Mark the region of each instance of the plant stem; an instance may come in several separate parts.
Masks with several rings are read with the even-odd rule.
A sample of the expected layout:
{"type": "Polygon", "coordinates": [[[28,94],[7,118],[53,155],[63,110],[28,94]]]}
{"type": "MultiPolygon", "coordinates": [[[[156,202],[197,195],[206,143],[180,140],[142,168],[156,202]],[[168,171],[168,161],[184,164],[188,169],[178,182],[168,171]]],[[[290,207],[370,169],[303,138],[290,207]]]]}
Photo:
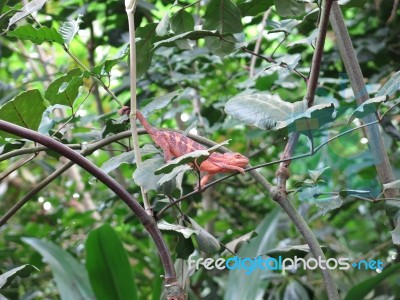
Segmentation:
{"type": "MultiPolygon", "coordinates": [[[[132,1],[128,4],[126,2],[126,11],[128,18],[129,29],[130,45],[130,84],[131,92],[130,109],[129,118],[131,126],[131,130],[133,145],[137,167],[140,168],[142,163],[141,154],[139,146],[138,135],[138,130],[136,124],[136,113],[137,107],[136,86],[137,82],[136,57],[135,31],[134,18],[134,13],[136,6],[136,0],[133,4],[132,1]]],[[[153,211],[147,196],[147,194],[143,186],[140,186],[144,206],[145,210],[149,215],[153,215],[153,211]]]]}
{"type": "Polygon", "coordinates": [[[167,284],[172,284],[176,283],[176,275],[171,257],[168,249],[154,219],[147,215],[145,211],[120,184],[84,157],[61,143],[39,133],[2,120],[0,120],[0,130],[5,131],[36,142],[45,146],[55,151],[69,159],[80,166],[102,182],[124,201],[129,208],[133,211],[153,239],[158,249],[161,260],[164,268],[165,276],[165,280],[167,284]]]}

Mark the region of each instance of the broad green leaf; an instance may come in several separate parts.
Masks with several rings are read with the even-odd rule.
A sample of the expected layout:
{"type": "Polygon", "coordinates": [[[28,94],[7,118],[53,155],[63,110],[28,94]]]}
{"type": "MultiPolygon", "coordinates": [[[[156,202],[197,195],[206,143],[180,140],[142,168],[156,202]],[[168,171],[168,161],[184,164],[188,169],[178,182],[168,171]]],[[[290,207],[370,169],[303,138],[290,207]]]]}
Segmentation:
{"type": "Polygon", "coordinates": [[[330,168],[331,167],[327,167],[317,170],[308,170],[308,172],[310,176],[314,182],[317,182],[319,178],[324,172],[330,168]]]}
{"type": "Polygon", "coordinates": [[[222,37],[215,37],[211,36],[205,38],[205,45],[212,53],[221,57],[223,57],[231,53],[235,50],[235,46],[236,40],[233,36],[234,35],[226,34],[222,37]]]}
{"type": "Polygon", "coordinates": [[[322,209],[324,215],[331,210],[339,208],[343,203],[343,201],[340,195],[333,195],[328,197],[322,198],[315,198],[315,204],[321,209],[322,209]]]}
{"type": "Polygon", "coordinates": [[[177,12],[171,17],[171,28],[175,34],[181,34],[186,32],[193,31],[195,23],[192,15],[184,10],[185,9],[182,9],[177,12]]]}
{"type": "Polygon", "coordinates": [[[194,220],[192,218],[188,217],[193,229],[199,232],[198,233],[198,234],[194,236],[198,244],[200,250],[206,253],[212,253],[216,252],[220,250],[220,244],[218,240],[203,228],[194,220]]]}
{"type": "Polygon", "coordinates": [[[192,170],[192,169],[190,166],[185,164],[186,165],[180,165],[176,167],[174,167],[172,171],[162,176],[158,182],[159,185],[161,185],[165,183],[170,181],[175,178],[180,174],[187,171],[192,170]]]}
{"type": "Polygon", "coordinates": [[[389,96],[393,94],[400,89],[400,71],[399,71],[393,75],[383,86],[378,92],[376,96],[382,96],[386,95],[389,96]]]}
{"type": "Polygon", "coordinates": [[[133,174],[133,178],[137,185],[141,186],[147,191],[152,190],[156,191],[160,189],[160,185],[158,183],[162,176],[163,175],[155,175],[154,172],[166,163],[162,157],[154,157],[156,158],[151,158],[144,161],[141,164],[137,165],[137,168],[133,174]]]}
{"type": "Polygon", "coordinates": [[[168,34],[170,25],[169,12],[166,12],[161,20],[158,24],[156,28],[156,34],[159,36],[164,36],[168,34]]]}
{"type": "Polygon", "coordinates": [[[267,27],[271,27],[272,28],[269,32],[273,33],[278,32],[280,32],[291,33],[293,29],[294,28],[301,23],[300,21],[293,19],[287,19],[285,20],[278,21],[272,20],[267,20],[267,27]]]}
{"type": "Polygon", "coordinates": [[[170,173],[175,168],[184,164],[196,162],[197,165],[199,165],[205,160],[214,152],[219,148],[224,145],[229,144],[229,140],[228,140],[215,145],[214,146],[207,149],[202,150],[198,150],[188,153],[170,161],[165,165],[157,170],[155,172],[156,175],[161,174],[170,173]]]}
{"type": "MultiPolygon", "coordinates": [[[[245,271],[236,269],[229,272],[227,286],[229,286],[225,293],[224,298],[226,300],[259,299],[261,300],[269,283],[264,277],[272,272],[269,270],[262,270],[258,268],[248,275],[245,275],[245,271]]],[[[257,227],[256,230],[257,236],[253,238],[247,243],[242,246],[238,254],[239,257],[246,258],[256,258],[276,246],[277,242],[278,222],[280,215],[280,209],[277,208],[265,216],[265,217],[257,227]]]]}
{"type": "Polygon", "coordinates": [[[17,38],[21,40],[29,40],[36,44],[40,45],[44,42],[53,42],[63,45],[64,41],[62,37],[55,28],[49,28],[45,26],[41,27],[37,29],[30,24],[26,24],[18,27],[14,30],[8,33],[8,36],[17,38]]]}
{"type": "Polygon", "coordinates": [[[205,13],[203,18],[204,18],[203,28],[206,30],[217,30],[220,34],[227,33],[241,33],[243,30],[243,26],[241,22],[241,12],[235,4],[229,0],[210,0],[207,5],[205,13]]]}
{"type": "Polygon", "coordinates": [[[271,257],[273,257],[277,259],[282,256],[282,259],[289,258],[294,258],[295,256],[300,257],[305,257],[310,251],[309,246],[307,245],[294,245],[292,246],[286,246],[272,249],[266,252],[265,254],[271,257]]]}
{"type": "Polygon", "coordinates": [[[190,237],[194,234],[197,235],[199,232],[199,230],[193,229],[179,225],[175,224],[171,224],[163,220],[162,220],[157,223],[159,229],[165,231],[173,231],[183,235],[186,239],[190,237]]]}
{"type": "Polygon", "coordinates": [[[0,147],[0,154],[4,154],[11,151],[22,148],[25,144],[26,143],[20,140],[11,140],[11,141],[1,146],[0,147]]]}
{"type": "Polygon", "coordinates": [[[172,172],[173,169],[177,167],[188,163],[192,163],[196,160],[200,163],[209,157],[210,153],[206,150],[197,150],[192,152],[188,153],[170,161],[166,164],[154,172],[155,175],[164,174],[172,172]]]}
{"type": "Polygon", "coordinates": [[[275,5],[278,15],[282,17],[297,17],[303,15],[305,11],[305,4],[300,2],[296,0],[274,0],[275,5]]]}
{"type": "Polygon", "coordinates": [[[78,68],[70,70],[67,74],[60,77],[52,82],[47,89],[45,93],[45,98],[48,99],[52,106],[53,105],[58,104],[68,106],[72,108],[75,101],[79,93],[79,89],[83,84],[82,75],[82,71],[78,68]]]}
{"type": "Polygon", "coordinates": [[[270,7],[274,4],[272,0],[247,0],[245,1],[241,1],[238,3],[238,7],[240,10],[243,17],[248,16],[256,16],[260,14],[265,12],[270,7]]]}
{"type": "Polygon", "coordinates": [[[137,290],[131,266],[126,252],[119,238],[111,226],[107,224],[103,224],[89,233],[85,246],[87,251],[86,258],[86,266],[92,288],[98,300],[106,300],[113,299],[117,300],[134,299],[138,299],[137,290]]]}
{"type": "Polygon", "coordinates": [[[357,284],[352,286],[352,287],[347,294],[344,300],[363,299],[373,290],[378,287],[381,282],[387,278],[395,276],[395,279],[399,280],[400,272],[400,264],[394,264],[389,267],[384,269],[381,273],[367,279],[357,284]]]}
{"type": "MultiPolygon", "coordinates": [[[[44,100],[41,95],[39,91],[35,89],[36,90],[30,90],[22,93],[17,96],[12,100],[0,107],[0,119],[4,121],[10,122],[23,127],[37,131],[40,124],[42,117],[42,115],[46,108],[44,104],[44,100]]],[[[3,137],[14,137],[16,136],[3,132],[5,131],[0,131],[0,135],[3,137]]]]}
{"type": "Polygon", "coordinates": [[[28,3],[17,13],[11,18],[10,18],[7,30],[11,27],[10,26],[26,17],[31,14],[37,11],[39,11],[48,0],[33,0],[28,3]]]}
{"type": "Polygon", "coordinates": [[[104,61],[104,62],[97,66],[92,69],[92,72],[98,75],[108,75],[111,71],[112,68],[127,57],[129,53],[129,45],[124,45],[116,55],[113,59],[109,59],[104,61]]]}
{"type": "Polygon", "coordinates": [[[372,98],[366,101],[359,106],[353,112],[349,118],[348,123],[350,123],[356,118],[362,118],[372,113],[376,113],[377,110],[381,103],[386,101],[387,100],[387,96],[380,96],[378,97],[372,98]]]}
{"type": "MultiPolygon", "coordinates": [[[[247,242],[253,237],[255,236],[255,234],[254,230],[251,231],[231,241],[225,245],[226,247],[226,248],[235,253],[240,249],[241,245],[247,242]]],[[[224,254],[229,253],[226,251],[224,251],[223,255],[224,254]]]]}
{"type": "Polygon", "coordinates": [[[166,107],[169,103],[180,95],[182,91],[182,89],[178,89],[180,90],[177,90],[151,100],[152,101],[140,110],[144,115],[150,114],[149,113],[166,107]]]}
{"type": "Polygon", "coordinates": [[[101,170],[107,174],[116,169],[122,164],[134,164],[135,162],[135,158],[134,151],[130,151],[126,152],[123,152],[122,154],[112,157],[108,160],[101,166],[101,170]]]}
{"type": "Polygon", "coordinates": [[[79,27],[80,25],[83,21],[81,20],[81,16],[77,16],[79,17],[75,20],[69,21],[64,22],[60,29],[59,28],[59,33],[60,33],[63,39],[65,44],[69,45],[71,41],[77,33],[79,31],[79,27]]]}
{"type": "Polygon", "coordinates": [[[318,186],[310,186],[312,187],[308,187],[302,188],[301,192],[298,195],[299,200],[302,201],[311,201],[317,197],[320,193],[320,187],[318,186]]]}
{"type": "Polygon", "coordinates": [[[333,104],[321,104],[308,108],[306,100],[296,102],[292,103],[284,101],[277,95],[273,95],[266,93],[258,93],[256,94],[248,94],[238,95],[228,101],[225,107],[225,112],[233,117],[243,122],[257,127],[261,129],[270,130],[280,130],[285,129],[289,132],[306,132],[319,129],[324,125],[333,121],[335,109],[333,104]]]}
{"type": "Polygon", "coordinates": [[[0,275],[0,290],[5,288],[10,285],[14,278],[18,276],[22,278],[28,277],[29,276],[35,271],[40,271],[35,266],[28,264],[26,264],[19,267],[14,268],[0,275]]]}
{"type": "Polygon", "coordinates": [[[157,24],[151,23],[143,27],[139,27],[136,32],[136,48],[137,58],[136,62],[137,74],[137,78],[139,78],[147,71],[151,64],[154,49],[153,48],[153,40],[156,34],[155,29],[156,31],[157,24]]]}
{"type": "Polygon", "coordinates": [[[38,239],[25,237],[22,240],[40,253],[49,265],[53,274],[60,296],[62,300],[85,299],[95,299],[95,295],[93,294],[85,268],[69,253],[53,243],[52,242],[38,239]]]}

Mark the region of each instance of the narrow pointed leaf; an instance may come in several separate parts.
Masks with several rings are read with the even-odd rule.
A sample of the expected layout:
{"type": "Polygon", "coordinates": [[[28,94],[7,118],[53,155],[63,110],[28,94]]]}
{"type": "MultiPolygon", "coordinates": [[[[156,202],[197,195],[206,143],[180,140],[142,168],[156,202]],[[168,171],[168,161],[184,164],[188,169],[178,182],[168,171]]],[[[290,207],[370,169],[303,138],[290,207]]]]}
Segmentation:
{"type": "Polygon", "coordinates": [[[11,17],[9,21],[8,28],[15,23],[19,21],[33,13],[40,10],[43,6],[48,0],[33,0],[28,3],[17,13],[12,17],[11,17]]]}
{"type": "Polygon", "coordinates": [[[0,275],[0,289],[6,288],[6,287],[10,285],[14,278],[18,276],[22,278],[28,277],[32,273],[36,271],[40,271],[35,266],[28,264],[26,264],[19,267],[14,268],[0,275]]]}
{"type": "Polygon", "coordinates": [[[22,240],[40,253],[49,265],[50,267],[56,283],[58,291],[62,300],[77,299],[96,299],[90,285],[86,270],[83,265],[78,262],[72,255],[58,246],[51,242],[38,239],[25,237],[22,240]]]}
{"type": "Polygon", "coordinates": [[[119,238],[111,226],[107,224],[103,225],[91,231],[88,236],[86,243],[86,249],[87,253],[86,260],[86,264],[91,284],[97,299],[101,300],[116,299],[114,300],[138,299],[136,287],[131,265],[130,265],[127,254],[119,238]]]}

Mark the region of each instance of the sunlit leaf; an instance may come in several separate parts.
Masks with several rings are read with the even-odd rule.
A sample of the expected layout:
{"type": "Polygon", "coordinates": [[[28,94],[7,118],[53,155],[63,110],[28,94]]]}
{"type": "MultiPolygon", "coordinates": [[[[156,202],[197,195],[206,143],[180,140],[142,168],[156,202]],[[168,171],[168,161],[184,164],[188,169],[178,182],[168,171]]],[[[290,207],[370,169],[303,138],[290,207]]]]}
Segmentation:
{"type": "Polygon", "coordinates": [[[62,37],[55,28],[49,28],[45,26],[41,27],[37,29],[33,27],[29,24],[17,27],[14,31],[8,32],[8,36],[17,38],[23,40],[29,40],[34,43],[39,45],[45,42],[53,42],[63,45],[64,41],[62,37]]]}
{"type": "Polygon", "coordinates": [[[186,238],[188,238],[192,236],[193,234],[197,235],[199,232],[199,230],[193,229],[180,225],[175,224],[171,224],[163,220],[162,220],[157,223],[159,229],[165,231],[174,231],[181,234],[186,238]]]}
{"type": "Polygon", "coordinates": [[[166,12],[161,20],[158,24],[156,28],[156,34],[159,36],[163,36],[167,35],[169,30],[170,24],[169,14],[170,13],[166,12]]]}
{"type": "Polygon", "coordinates": [[[15,23],[19,21],[33,13],[40,10],[43,6],[48,0],[33,0],[28,3],[17,13],[9,20],[8,28],[15,23]]]}
{"type": "Polygon", "coordinates": [[[177,90],[169,93],[156,98],[151,100],[151,102],[141,109],[139,110],[145,115],[146,115],[153,111],[161,109],[166,107],[169,103],[175,99],[181,94],[182,90],[183,89],[179,89],[177,90]]]}
{"type": "Polygon", "coordinates": [[[335,109],[332,103],[316,105],[308,109],[307,101],[305,100],[292,103],[284,101],[277,95],[273,95],[266,93],[258,93],[256,94],[243,94],[236,96],[228,101],[225,107],[225,112],[233,117],[243,122],[257,127],[261,129],[270,130],[278,130],[285,129],[289,132],[305,132],[319,129],[324,125],[333,121],[335,109]]]}
{"type": "Polygon", "coordinates": [[[64,22],[59,31],[65,43],[65,44],[69,45],[71,41],[77,33],[79,31],[79,27],[80,25],[83,21],[81,20],[81,16],[77,16],[79,17],[75,20],[69,21],[64,22]]]}
{"type": "Polygon", "coordinates": [[[155,175],[170,173],[173,169],[177,167],[185,164],[194,162],[196,159],[200,163],[209,157],[210,153],[206,150],[197,150],[192,152],[188,153],[170,161],[166,164],[160,168],[155,171],[155,175]]]}

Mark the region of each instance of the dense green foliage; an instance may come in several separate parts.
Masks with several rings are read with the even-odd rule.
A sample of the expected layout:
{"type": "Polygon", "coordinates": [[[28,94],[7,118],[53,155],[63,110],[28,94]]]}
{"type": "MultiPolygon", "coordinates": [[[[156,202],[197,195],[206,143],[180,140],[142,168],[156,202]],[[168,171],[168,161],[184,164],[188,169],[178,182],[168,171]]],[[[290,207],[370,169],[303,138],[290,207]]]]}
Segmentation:
{"type": "MultiPolygon", "coordinates": [[[[381,115],[395,104],[400,80],[398,74],[400,21],[394,1],[346,1],[341,7],[372,101],[358,108],[336,45],[337,41],[330,27],[326,39],[314,107],[308,108],[305,98],[320,14],[319,1],[277,1],[243,0],[175,1],[139,1],[135,14],[137,61],[137,105],[154,127],[190,131],[217,143],[230,140],[228,149],[248,156],[252,166],[280,160],[290,133],[301,132],[294,155],[305,154],[323,144],[313,155],[292,161],[287,187],[291,200],[312,230],[328,258],[380,259],[386,268],[380,274],[375,270],[331,270],[342,298],[359,299],[363,296],[391,295],[400,299],[397,245],[400,241],[399,227],[393,232],[399,213],[398,199],[387,209],[383,195],[384,188],[377,175],[375,163],[381,159],[370,151],[362,127],[327,143],[329,139],[361,125],[361,117],[378,111],[381,115]]],[[[30,7],[11,1],[0,1],[0,95],[0,119],[43,133],[79,151],[98,141],[105,140],[130,128],[128,118],[116,113],[124,105],[130,105],[128,22],[123,1],[32,1],[30,7]]],[[[163,270],[154,242],[126,205],[92,175],[74,166],[37,193],[0,229],[0,274],[17,268],[6,285],[0,284],[0,293],[10,299],[128,299],[159,299],[163,288],[163,270]]],[[[248,275],[236,271],[187,268],[187,258],[195,251],[198,256],[215,258],[232,256],[225,246],[246,258],[261,255],[311,256],[303,238],[288,217],[250,175],[236,174],[181,202],[180,207],[167,210],[159,224],[175,264],[177,273],[191,299],[324,299],[324,286],[320,270],[258,271],[248,275]]],[[[198,181],[197,173],[181,162],[169,167],[177,177],[154,172],[165,165],[162,154],[146,134],[139,137],[144,162],[138,169],[129,132],[124,137],[89,154],[88,158],[118,181],[142,204],[141,184],[148,192],[148,197],[156,214],[171,201],[193,191],[198,181]]],[[[0,216],[4,214],[41,182],[68,161],[58,153],[47,149],[28,150],[40,146],[0,130],[0,216]]],[[[399,177],[399,109],[395,106],[380,123],[381,133],[395,177],[399,177]]],[[[261,175],[274,184],[279,162],[258,169],[261,175]]]]}

